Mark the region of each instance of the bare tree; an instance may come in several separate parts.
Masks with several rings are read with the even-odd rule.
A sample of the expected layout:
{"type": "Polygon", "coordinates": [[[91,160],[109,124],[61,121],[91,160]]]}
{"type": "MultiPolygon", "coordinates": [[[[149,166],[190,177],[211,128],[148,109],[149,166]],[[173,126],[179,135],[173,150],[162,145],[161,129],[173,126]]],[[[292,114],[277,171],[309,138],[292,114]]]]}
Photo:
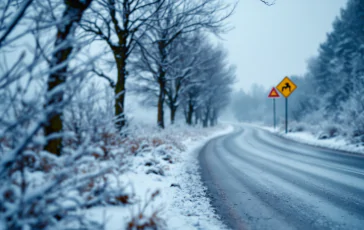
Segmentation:
{"type": "Polygon", "coordinates": [[[188,89],[194,85],[202,83],[201,79],[195,77],[201,69],[205,64],[203,44],[209,38],[202,33],[197,31],[189,34],[184,34],[179,37],[176,41],[170,55],[172,60],[170,71],[168,72],[165,90],[167,98],[166,99],[166,103],[170,110],[170,114],[171,124],[174,123],[176,114],[179,107],[183,98],[181,96],[184,92],[190,90],[188,89]]]}
{"type": "MultiPolygon", "coordinates": [[[[45,107],[46,108],[55,104],[63,102],[64,92],[63,85],[66,81],[68,72],[67,71],[69,61],[74,47],[73,44],[73,38],[77,25],[80,21],[84,12],[89,6],[93,0],[80,0],[70,1],[64,0],[65,8],[61,20],[62,24],[58,28],[55,43],[54,42],[55,51],[50,59],[50,64],[49,62],[50,69],[54,70],[50,75],[47,81],[48,88],[48,92],[52,92],[52,96],[47,99],[45,107]]],[[[55,113],[50,115],[49,121],[47,123],[44,128],[45,135],[56,135],[60,133],[63,127],[62,118],[62,111],[55,111],[55,113]]],[[[49,140],[45,147],[48,152],[58,155],[61,154],[62,139],[56,137],[49,140]]]]}
{"type": "Polygon", "coordinates": [[[111,51],[115,61],[117,72],[117,78],[116,82],[110,77],[100,71],[95,71],[96,74],[109,80],[114,88],[115,94],[115,115],[117,118],[117,127],[120,129],[124,127],[126,123],[124,112],[125,110],[125,88],[128,71],[127,67],[129,58],[134,48],[136,43],[146,30],[145,26],[160,8],[164,1],[162,0],[146,0],[142,1],[128,0],[98,0],[96,4],[92,7],[92,11],[82,25],[85,31],[93,33],[99,39],[106,42],[111,51]]]}

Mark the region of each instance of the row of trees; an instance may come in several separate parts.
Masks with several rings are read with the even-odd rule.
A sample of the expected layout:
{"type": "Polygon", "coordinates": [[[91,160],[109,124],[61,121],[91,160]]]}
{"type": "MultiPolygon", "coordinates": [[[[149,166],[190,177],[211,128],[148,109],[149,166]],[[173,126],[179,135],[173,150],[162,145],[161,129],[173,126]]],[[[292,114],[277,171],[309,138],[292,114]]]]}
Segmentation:
{"type": "MultiPolygon", "coordinates": [[[[341,131],[357,141],[364,142],[364,90],[364,22],[363,18],[364,10],[364,1],[360,0],[349,0],[346,7],[342,9],[339,17],[337,17],[333,24],[333,31],[327,35],[326,41],[320,45],[318,56],[311,59],[308,63],[308,72],[302,77],[292,77],[293,81],[300,87],[289,97],[289,118],[295,121],[314,126],[322,125],[327,126],[331,126],[331,135],[337,134],[341,131]]],[[[235,100],[235,103],[251,105],[252,109],[246,110],[260,115],[251,116],[243,111],[236,111],[239,119],[244,120],[252,120],[257,121],[253,118],[258,116],[260,121],[265,121],[271,123],[271,101],[265,98],[269,91],[263,91],[259,94],[253,91],[252,95],[241,92],[235,100]],[[254,104],[259,104],[261,109],[253,108],[254,104]],[[247,116],[240,116],[245,113],[247,116]]],[[[278,117],[283,117],[283,103],[278,102],[278,117]]]]}
{"type": "MultiPolygon", "coordinates": [[[[164,129],[164,106],[166,98],[167,85],[171,85],[173,78],[180,79],[182,73],[182,78],[187,78],[191,76],[184,63],[178,66],[179,60],[188,59],[184,62],[191,62],[192,58],[183,52],[188,42],[194,42],[192,36],[202,36],[203,31],[208,31],[218,34],[226,30],[225,19],[229,17],[235,7],[218,0],[188,1],[176,0],[165,0],[143,1],[123,0],[125,1],[96,1],[80,25],[89,35],[101,40],[108,45],[114,59],[117,75],[117,80],[98,70],[93,71],[99,75],[108,79],[115,91],[115,116],[118,117],[117,125],[120,130],[126,125],[125,112],[126,79],[131,75],[141,76],[158,86],[158,126],[164,129]]],[[[175,114],[176,108],[173,104],[172,110],[175,114]]]]}
{"type": "Polygon", "coordinates": [[[138,62],[134,64],[134,70],[138,72],[136,81],[134,85],[137,93],[145,96],[144,103],[150,106],[154,105],[158,107],[158,126],[164,127],[164,118],[163,105],[165,104],[169,107],[171,125],[175,122],[177,111],[183,112],[186,123],[190,125],[195,124],[200,121],[205,128],[209,123],[212,125],[216,124],[219,111],[228,103],[231,84],[234,82],[234,67],[228,65],[227,60],[227,53],[222,47],[213,45],[204,34],[196,33],[192,34],[179,37],[170,48],[169,56],[166,62],[170,63],[165,70],[166,74],[162,82],[158,74],[159,66],[153,63],[153,59],[145,55],[144,51],[140,50],[138,62]]]}

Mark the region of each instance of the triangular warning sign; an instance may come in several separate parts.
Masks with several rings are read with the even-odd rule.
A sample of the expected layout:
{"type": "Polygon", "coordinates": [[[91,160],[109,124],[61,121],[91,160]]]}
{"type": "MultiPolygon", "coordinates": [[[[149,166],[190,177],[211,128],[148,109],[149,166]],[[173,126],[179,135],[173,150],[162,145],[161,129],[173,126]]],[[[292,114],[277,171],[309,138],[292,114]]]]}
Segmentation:
{"type": "Polygon", "coordinates": [[[276,87],[273,87],[268,96],[270,98],[279,98],[280,96],[275,88],[276,87]]]}

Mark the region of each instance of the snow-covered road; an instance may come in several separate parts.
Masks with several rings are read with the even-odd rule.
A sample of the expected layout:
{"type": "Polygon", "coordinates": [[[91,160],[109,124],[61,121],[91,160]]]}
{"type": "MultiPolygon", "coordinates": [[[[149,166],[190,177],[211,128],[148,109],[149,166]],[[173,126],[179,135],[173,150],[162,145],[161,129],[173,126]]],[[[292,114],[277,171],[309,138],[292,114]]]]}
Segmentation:
{"type": "Polygon", "coordinates": [[[208,189],[213,205],[224,221],[233,229],[364,229],[364,156],[356,155],[304,145],[280,137],[261,129],[249,126],[236,126],[235,131],[227,135],[213,139],[202,149],[199,157],[203,180],[208,189]]]}

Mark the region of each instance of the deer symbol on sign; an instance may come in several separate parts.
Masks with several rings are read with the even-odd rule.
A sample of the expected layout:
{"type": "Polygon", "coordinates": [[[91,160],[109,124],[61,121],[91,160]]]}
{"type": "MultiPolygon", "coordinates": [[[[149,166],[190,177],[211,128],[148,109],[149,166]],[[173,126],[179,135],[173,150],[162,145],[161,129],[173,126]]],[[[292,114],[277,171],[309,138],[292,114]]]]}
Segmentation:
{"type": "Polygon", "coordinates": [[[288,89],[291,93],[291,86],[288,82],[284,84],[286,85],[282,87],[282,92],[286,89],[288,89]]]}

